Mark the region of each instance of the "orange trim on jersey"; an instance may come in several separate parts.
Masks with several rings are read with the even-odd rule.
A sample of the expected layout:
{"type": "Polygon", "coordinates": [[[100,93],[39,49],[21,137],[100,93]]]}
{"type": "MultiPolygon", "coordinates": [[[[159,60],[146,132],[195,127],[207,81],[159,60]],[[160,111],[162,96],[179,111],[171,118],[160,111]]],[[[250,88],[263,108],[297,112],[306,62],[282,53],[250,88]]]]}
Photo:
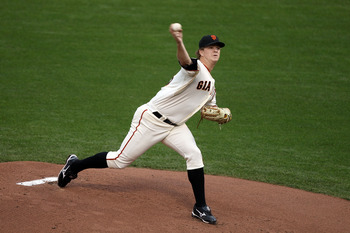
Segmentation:
{"type": "Polygon", "coordinates": [[[139,122],[135,130],[130,138],[125,145],[121,151],[118,155],[117,157],[110,159],[106,159],[109,160],[114,160],[118,159],[121,154],[122,154],[124,150],[127,146],[129,142],[130,142],[134,135],[137,131],[139,126],[140,126],[141,122],[142,119],[144,114],[148,109],[147,109],[143,111],[140,118],[139,122]]]}
{"type": "Polygon", "coordinates": [[[208,67],[203,63],[202,63],[207,69],[209,72],[210,73],[211,73],[208,67]]]}

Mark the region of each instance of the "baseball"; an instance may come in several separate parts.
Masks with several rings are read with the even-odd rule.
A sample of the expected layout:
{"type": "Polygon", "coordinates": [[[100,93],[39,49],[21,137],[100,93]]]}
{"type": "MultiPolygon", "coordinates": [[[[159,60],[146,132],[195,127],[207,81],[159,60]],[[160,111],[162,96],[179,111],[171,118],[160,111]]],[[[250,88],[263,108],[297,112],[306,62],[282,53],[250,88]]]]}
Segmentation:
{"type": "Polygon", "coordinates": [[[171,29],[174,31],[181,31],[182,29],[182,25],[179,23],[175,23],[171,24],[171,29]]]}

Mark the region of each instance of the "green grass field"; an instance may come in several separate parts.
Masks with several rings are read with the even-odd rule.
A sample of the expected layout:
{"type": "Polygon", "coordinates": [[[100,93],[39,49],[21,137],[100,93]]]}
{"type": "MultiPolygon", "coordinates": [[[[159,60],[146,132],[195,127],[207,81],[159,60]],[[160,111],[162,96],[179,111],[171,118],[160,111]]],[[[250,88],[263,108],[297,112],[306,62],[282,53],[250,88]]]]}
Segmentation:
{"type": "MultiPolygon", "coordinates": [[[[213,71],[216,82],[218,104],[223,107],[230,107],[234,120],[220,129],[215,123],[205,121],[196,129],[199,118],[197,113],[188,123],[204,156],[206,173],[236,177],[282,185],[335,196],[350,200],[350,1],[302,0],[196,1],[171,0],[167,1],[115,0],[97,0],[81,1],[1,0],[0,5],[0,147],[0,162],[28,160],[63,164],[68,154],[75,153],[83,158],[102,151],[116,150],[127,133],[133,113],[138,106],[148,101],[179,69],[176,57],[176,46],[168,30],[169,23],[179,22],[183,25],[185,45],[193,57],[200,38],[207,34],[217,34],[227,45],[222,51],[221,59],[213,71]]],[[[132,166],[174,170],[186,170],[184,159],[163,145],[159,144],[149,150],[132,166]]]]}

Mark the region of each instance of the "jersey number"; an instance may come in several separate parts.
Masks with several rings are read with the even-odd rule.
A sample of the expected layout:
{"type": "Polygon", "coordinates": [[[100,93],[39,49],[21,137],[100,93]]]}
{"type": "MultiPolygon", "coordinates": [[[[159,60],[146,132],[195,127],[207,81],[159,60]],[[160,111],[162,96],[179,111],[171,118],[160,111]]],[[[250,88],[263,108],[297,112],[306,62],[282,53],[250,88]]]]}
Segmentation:
{"type": "Polygon", "coordinates": [[[211,83],[211,81],[207,82],[209,81],[202,82],[204,81],[200,81],[197,86],[198,91],[199,90],[210,91],[211,83]]]}

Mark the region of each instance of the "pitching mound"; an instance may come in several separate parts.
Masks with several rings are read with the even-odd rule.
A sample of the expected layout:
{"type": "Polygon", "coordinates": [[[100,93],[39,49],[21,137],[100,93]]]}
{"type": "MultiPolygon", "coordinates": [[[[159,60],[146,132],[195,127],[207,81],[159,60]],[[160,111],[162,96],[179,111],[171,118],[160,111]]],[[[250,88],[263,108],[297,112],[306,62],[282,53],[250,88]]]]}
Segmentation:
{"type": "Polygon", "coordinates": [[[174,172],[133,168],[127,168],[123,170],[108,169],[83,171],[78,178],[63,189],[59,188],[56,182],[32,186],[22,186],[15,183],[57,176],[63,165],[34,162],[12,162],[8,163],[0,163],[0,228],[1,232],[100,232],[236,232],[328,232],[350,232],[350,202],[345,200],[274,185],[231,178],[206,175],[206,185],[207,201],[218,220],[218,225],[207,225],[191,217],[191,211],[194,203],[194,199],[191,188],[186,172],[174,172]]]}

